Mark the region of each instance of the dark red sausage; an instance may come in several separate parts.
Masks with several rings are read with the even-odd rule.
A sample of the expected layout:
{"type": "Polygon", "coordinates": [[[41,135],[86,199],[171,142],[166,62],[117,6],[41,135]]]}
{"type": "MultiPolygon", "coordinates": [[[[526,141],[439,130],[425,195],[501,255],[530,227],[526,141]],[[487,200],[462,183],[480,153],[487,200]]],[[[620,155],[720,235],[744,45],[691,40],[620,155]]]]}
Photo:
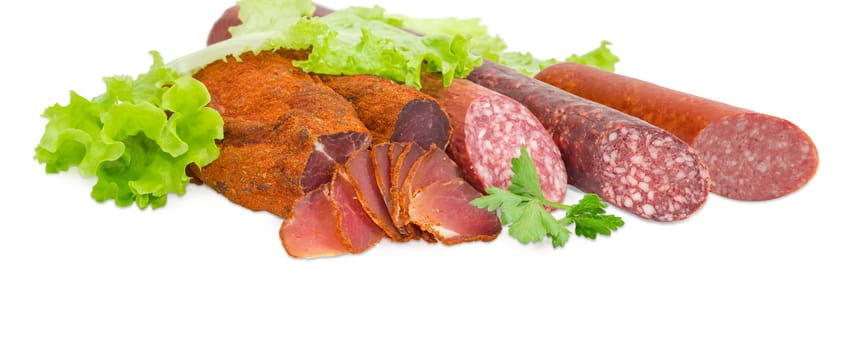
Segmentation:
{"type": "Polygon", "coordinates": [[[708,166],[712,179],[712,191],[720,195],[739,200],[768,200],[794,192],[805,184],[814,176],[819,162],[816,147],[808,135],[799,128],[786,120],[736,107],[662,87],[654,84],[574,63],[565,63],[552,66],[539,73],[536,78],[580,96],[628,113],[671,132],[694,147],[708,166]]]}
{"type": "Polygon", "coordinates": [[[437,99],[449,115],[452,126],[452,142],[445,152],[463,169],[466,179],[481,192],[490,187],[508,189],[513,174],[511,160],[520,156],[521,145],[526,147],[536,166],[542,192],[547,199],[558,202],[562,201],[566,192],[566,170],[559,151],[548,132],[531,112],[521,104],[514,100],[482,86],[464,79],[454,79],[449,87],[443,88],[440,74],[425,74],[422,79],[423,91],[437,99]]]}
{"type": "Polygon", "coordinates": [[[548,130],[562,153],[567,169],[569,183],[584,191],[595,193],[608,202],[642,217],[659,221],[675,221],[687,218],[704,204],[709,191],[709,175],[706,168],[692,148],[668,132],[626,114],[573,95],[567,92],[526,76],[515,70],[487,61],[469,75],[468,79],[515,99],[530,109],[548,130]]]}

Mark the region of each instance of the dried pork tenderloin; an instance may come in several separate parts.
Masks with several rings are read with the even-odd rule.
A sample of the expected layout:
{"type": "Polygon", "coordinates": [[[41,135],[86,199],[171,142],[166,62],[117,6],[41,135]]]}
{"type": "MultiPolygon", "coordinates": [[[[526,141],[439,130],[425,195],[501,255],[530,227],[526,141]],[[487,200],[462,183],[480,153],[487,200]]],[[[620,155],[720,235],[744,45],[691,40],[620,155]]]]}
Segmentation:
{"type": "Polygon", "coordinates": [[[283,245],[288,255],[298,258],[312,258],[343,255],[349,252],[342,239],[343,234],[339,232],[341,219],[339,212],[330,195],[330,185],[325,185],[308,193],[294,205],[291,216],[287,217],[282,223],[280,230],[280,237],[283,245]]]}
{"type": "Polygon", "coordinates": [[[358,191],[351,182],[346,170],[339,166],[333,176],[331,186],[331,192],[332,198],[340,214],[340,231],[343,241],[349,252],[356,254],[363,252],[378,243],[384,235],[383,229],[374,222],[366,210],[360,202],[358,191]]]}
{"type": "Polygon", "coordinates": [[[219,144],[221,152],[219,159],[202,169],[191,169],[193,175],[232,201],[253,210],[266,210],[283,217],[288,216],[294,202],[307,193],[330,181],[336,165],[344,163],[356,150],[369,147],[371,138],[367,129],[358,118],[352,104],[291,64],[298,54],[287,51],[242,54],[240,62],[232,57],[211,64],[195,74],[196,78],[205,84],[212,96],[211,107],[219,111],[224,119],[225,137],[219,144]]]}
{"type": "Polygon", "coordinates": [[[496,213],[472,206],[469,202],[483,195],[463,179],[461,170],[443,151],[433,147],[416,160],[412,166],[401,188],[400,201],[402,212],[406,214],[412,224],[433,235],[435,240],[447,245],[473,241],[490,241],[496,238],[502,228],[499,218],[496,213]],[[413,204],[413,200],[420,198],[419,204],[413,204]],[[462,219],[470,219],[470,223],[466,224],[462,219]]]}
{"type": "Polygon", "coordinates": [[[301,258],[312,258],[341,255],[349,253],[356,254],[361,253],[377,244],[383,236],[383,231],[368,215],[359,200],[357,192],[350,180],[346,170],[339,166],[333,175],[332,181],[308,193],[294,205],[290,215],[283,222],[280,229],[282,244],[290,256],[301,258]]]}
{"type": "Polygon", "coordinates": [[[390,156],[390,164],[392,169],[397,169],[390,174],[390,181],[392,184],[390,191],[393,201],[390,211],[394,216],[397,223],[406,234],[406,238],[411,239],[422,239],[430,243],[435,243],[437,242],[433,235],[425,231],[410,221],[406,208],[402,211],[401,204],[401,189],[412,166],[418,158],[425,154],[425,149],[417,143],[393,143],[390,156]]]}
{"type": "Polygon", "coordinates": [[[392,201],[390,208],[390,212],[396,225],[402,229],[405,234],[404,239],[408,240],[423,237],[421,230],[410,222],[406,207],[403,207],[402,189],[410,169],[413,165],[425,152],[419,145],[412,143],[393,143],[390,149],[389,160],[392,171],[390,175],[390,194],[392,201]]]}
{"type": "Polygon", "coordinates": [[[384,200],[381,190],[377,182],[375,165],[371,158],[371,150],[367,149],[363,149],[356,152],[347,162],[346,168],[352,185],[357,191],[358,199],[360,203],[374,223],[383,229],[384,233],[390,238],[399,234],[398,230],[392,221],[387,204],[384,200]]]}
{"type": "Polygon", "coordinates": [[[437,181],[415,191],[409,205],[410,219],[424,230],[431,233],[443,244],[450,245],[473,241],[493,241],[501,231],[500,219],[493,213],[470,205],[471,201],[483,195],[462,178],[456,178],[451,180],[437,181]]]}
{"type": "Polygon", "coordinates": [[[323,83],[344,97],[353,104],[360,119],[371,132],[373,144],[388,142],[413,142],[428,150],[433,143],[444,150],[449,142],[451,131],[449,118],[435,99],[412,87],[397,83],[389,79],[371,75],[336,76],[328,75],[316,75],[323,83]]]}

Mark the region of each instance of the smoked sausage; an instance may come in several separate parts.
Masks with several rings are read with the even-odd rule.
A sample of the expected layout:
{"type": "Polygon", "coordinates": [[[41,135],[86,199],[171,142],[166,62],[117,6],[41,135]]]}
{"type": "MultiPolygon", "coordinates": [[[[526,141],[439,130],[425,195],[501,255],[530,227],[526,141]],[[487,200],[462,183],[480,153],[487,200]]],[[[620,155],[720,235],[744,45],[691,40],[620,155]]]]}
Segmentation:
{"type": "Polygon", "coordinates": [[[816,148],[810,137],[798,127],[786,120],[666,88],[647,82],[574,63],[561,63],[547,68],[535,77],[540,80],[582,97],[611,107],[632,115],[671,132],[689,144],[697,151],[708,167],[712,178],[711,190],[715,193],[732,199],[753,201],[774,199],[798,190],[814,176],[819,162],[816,148]]]}
{"type": "Polygon", "coordinates": [[[595,193],[605,200],[638,216],[659,221],[674,221],[686,219],[705,203],[709,190],[709,173],[699,157],[690,146],[668,132],[629,115],[579,97],[490,61],[486,60],[484,64],[473,71],[468,79],[519,101],[533,113],[550,133],[560,150],[567,169],[569,183],[583,191],[595,193]]]}

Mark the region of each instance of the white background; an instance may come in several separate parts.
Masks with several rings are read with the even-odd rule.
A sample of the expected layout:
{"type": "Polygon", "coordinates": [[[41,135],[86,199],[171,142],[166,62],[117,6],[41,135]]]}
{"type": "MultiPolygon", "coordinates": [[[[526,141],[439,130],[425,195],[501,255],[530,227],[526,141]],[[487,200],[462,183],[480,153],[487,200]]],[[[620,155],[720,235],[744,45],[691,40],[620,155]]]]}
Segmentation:
{"type": "MultiPolygon", "coordinates": [[[[622,59],[617,72],[788,119],[808,132],[819,148],[821,163],[817,176],[801,191],[777,200],[757,203],[732,201],[714,195],[690,220],[673,224],[655,224],[615,210],[627,224],[612,237],[590,241],[574,237],[564,249],[552,249],[549,244],[523,246],[505,234],[493,242],[447,247],[416,242],[407,244],[384,242],[362,255],[308,261],[289,258],[280,246],[277,217],[237,207],[205,187],[192,186],[184,197],[170,197],[168,207],[154,211],[97,203],[88,196],[95,179],[83,179],[74,172],[48,176],[32,157],[46,122],[39,114],[55,102],[66,104],[72,88],[88,98],[102,92],[101,76],[143,73],[150,65],[149,50],[160,50],[168,61],[203,47],[210,25],[232,1],[149,0],[145,1],[28,1],[5,6],[2,25],[2,110],[0,220],[0,349],[163,349],[414,348],[759,349],[862,349],[860,181],[859,163],[862,89],[859,12],[844,1],[789,2],[727,1],[706,3],[686,1],[481,2],[439,0],[419,2],[377,1],[390,11],[417,16],[479,17],[515,49],[530,51],[541,57],[562,57],[591,50],[605,38],[622,59]]],[[[334,7],[375,4],[374,0],[328,1],[334,7]]]]}

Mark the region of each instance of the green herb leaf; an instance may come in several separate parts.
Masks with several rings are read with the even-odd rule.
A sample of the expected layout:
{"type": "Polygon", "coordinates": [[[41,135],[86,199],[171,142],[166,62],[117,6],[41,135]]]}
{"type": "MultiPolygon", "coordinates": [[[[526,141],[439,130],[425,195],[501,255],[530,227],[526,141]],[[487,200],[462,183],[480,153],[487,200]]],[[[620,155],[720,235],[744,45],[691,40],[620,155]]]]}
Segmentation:
{"type": "Polygon", "coordinates": [[[522,206],[521,215],[509,226],[509,234],[522,243],[540,242],[547,234],[544,225],[545,225],[544,218],[541,214],[546,211],[539,205],[531,204],[522,206]]]}
{"type": "Polygon", "coordinates": [[[482,208],[486,208],[490,211],[500,210],[501,224],[509,225],[509,234],[523,244],[538,242],[549,236],[554,248],[563,247],[568,241],[572,232],[566,227],[575,224],[575,235],[595,239],[599,234],[608,235],[625,224],[621,218],[605,213],[606,204],[595,194],[586,194],[577,204],[569,206],[549,201],[542,194],[534,162],[522,145],[520,156],[512,160],[513,172],[512,182],[507,191],[497,188],[487,188],[488,195],[473,200],[470,204],[482,208]],[[556,219],[546,210],[546,206],[564,209],[566,214],[562,219],[556,219]]]}
{"type": "Polygon", "coordinates": [[[525,146],[521,145],[520,156],[512,159],[512,168],[513,174],[509,191],[517,195],[526,196],[532,198],[544,200],[539,181],[535,165],[525,146]]]}

